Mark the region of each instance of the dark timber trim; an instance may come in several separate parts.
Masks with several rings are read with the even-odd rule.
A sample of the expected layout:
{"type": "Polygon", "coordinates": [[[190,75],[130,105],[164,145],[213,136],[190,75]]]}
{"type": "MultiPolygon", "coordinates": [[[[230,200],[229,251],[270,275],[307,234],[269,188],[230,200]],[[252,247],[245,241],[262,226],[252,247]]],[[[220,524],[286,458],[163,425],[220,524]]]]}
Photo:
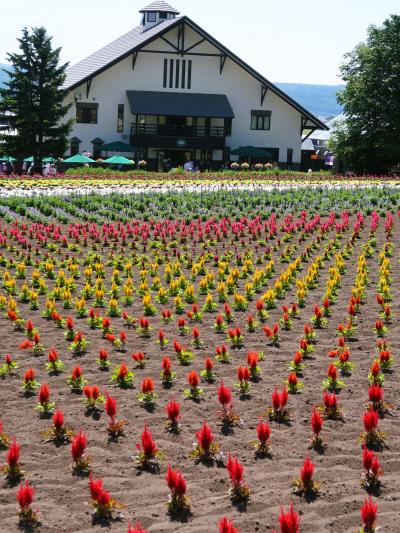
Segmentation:
{"type": "Polygon", "coordinates": [[[90,91],[93,78],[89,78],[86,82],[86,98],[90,97],[89,96],[90,91]]]}
{"type": "Polygon", "coordinates": [[[268,89],[268,87],[264,85],[262,85],[261,88],[261,96],[260,100],[261,106],[263,105],[268,89]]]}
{"type": "Polygon", "coordinates": [[[185,50],[184,49],[184,54],[186,54],[191,50],[195,48],[204,42],[206,40],[203,38],[191,46],[189,47],[185,50]]]}
{"type": "Polygon", "coordinates": [[[132,55],[132,70],[134,70],[136,65],[137,58],[139,53],[138,51],[134,51],[132,55]]]}
{"type": "Polygon", "coordinates": [[[220,58],[220,75],[222,75],[222,74],[225,64],[227,57],[226,55],[221,55],[220,58]]]}

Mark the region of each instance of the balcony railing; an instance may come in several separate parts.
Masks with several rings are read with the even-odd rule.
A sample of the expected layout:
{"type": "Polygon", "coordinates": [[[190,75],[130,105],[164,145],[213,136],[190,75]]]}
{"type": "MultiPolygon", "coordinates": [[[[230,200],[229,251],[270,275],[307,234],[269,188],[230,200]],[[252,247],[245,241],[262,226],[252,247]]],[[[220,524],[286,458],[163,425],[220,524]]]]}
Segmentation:
{"type": "Polygon", "coordinates": [[[131,135],[154,135],[170,137],[214,137],[223,138],[226,134],[225,128],[222,126],[202,126],[172,125],[150,124],[137,124],[133,123],[131,126],[131,135]]]}

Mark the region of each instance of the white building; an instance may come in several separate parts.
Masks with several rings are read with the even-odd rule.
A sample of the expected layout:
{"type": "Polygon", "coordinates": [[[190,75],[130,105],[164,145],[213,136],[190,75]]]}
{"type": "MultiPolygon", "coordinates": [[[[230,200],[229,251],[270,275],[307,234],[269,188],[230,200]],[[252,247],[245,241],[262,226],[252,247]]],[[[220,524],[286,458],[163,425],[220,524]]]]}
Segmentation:
{"type": "Polygon", "coordinates": [[[268,152],[266,159],[293,168],[300,167],[302,135],[304,130],[327,129],[322,122],[257,72],[186,16],[179,16],[179,12],[164,1],[155,1],[140,11],[143,17],[140,25],[69,69],[65,86],[70,90],[67,100],[73,103],[67,117],[76,119],[71,136],[71,153],[90,151],[97,157],[106,152],[101,147],[119,141],[116,151],[121,153],[121,142],[130,145],[128,157],[147,160],[148,168],[162,170],[165,163],[182,164],[186,160],[194,160],[200,166],[219,168],[223,162],[238,159],[230,156],[230,151],[242,146],[258,147],[268,152]]]}

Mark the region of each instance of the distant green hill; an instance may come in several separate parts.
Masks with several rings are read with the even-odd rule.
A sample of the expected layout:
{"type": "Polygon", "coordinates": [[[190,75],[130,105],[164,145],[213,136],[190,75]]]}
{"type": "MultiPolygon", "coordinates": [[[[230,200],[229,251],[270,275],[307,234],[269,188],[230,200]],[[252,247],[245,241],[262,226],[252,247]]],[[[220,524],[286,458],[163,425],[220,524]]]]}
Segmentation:
{"type": "Polygon", "coordinates": [[[276,83],[277,86],[295,100],[308,110],[314,114],[323,117],[338,116],[343,110],[336,100],[336,93],[344,87],[344,85],[327,85],[307,84],[285,83],[276,83]]]}
{"type": "MultiPolygon", "coordinates": [[[[342,112],[342,108],[336,101],[336,92],[341,89],[344,85],[324,85],[308,84],[286,83],[276,83],[276,85],[304,107],[316,115],[323,117],[330,117],[338,115],[342,112]]],[[[9,69],[10,65],[0,64],[0,87],[2,87],[7,80],[7,74],[1,69],[5,68],[9,69]]]]}

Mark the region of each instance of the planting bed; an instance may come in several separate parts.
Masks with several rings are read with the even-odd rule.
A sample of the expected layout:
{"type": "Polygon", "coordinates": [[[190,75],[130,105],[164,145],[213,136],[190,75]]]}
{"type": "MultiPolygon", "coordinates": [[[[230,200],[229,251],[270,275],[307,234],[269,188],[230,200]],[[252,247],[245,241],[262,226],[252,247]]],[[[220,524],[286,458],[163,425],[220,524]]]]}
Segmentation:
{"type": "MultiPolygon", "coordinates": [[[[290,532],[356,532],[364,526],[360,510],[369,495],[378,506],[376,526],[387,532],[398,531],[400,486],[399,393],[398,355],[400,332],[399,218],[397,193],[378,189],[367,191],[283,192],[270,195],[264,192],[205,195],[159,195],[135,197],[8,198],[0,201],[0,321],[1,339],[0,416],[4,434],[20,444],[21,478],[8,476],[0,484],[0,531],[11,532],[29,527],[18,523],[17,489],[26,479],[36,490],[31,508],[37,511],[37,532],[128,531],[128,521],[152,532],[218,532],[220,519],[226,515],[242,533],[280,531],[279,515],[292,504],[300,519],[300,529],[281,529],[290,532]],[[72,391],[68,381],[75,366],[81,367],[84,381],[117,399],[117,421],[125,421],[124,434],[114,439],[108,434],[109,420],[104,403],[92,411],[84,405],[86,391],[72,391]],[[70,441],[82,430],[88,441],[83,457],[89,458],[93,478],[103,480],[103,487],[122,507],[109,505],[100,517],[101,507],[89,490],[89,476],[75,470],[70,441]],[[70,433],[58,444],[43,434],[54,425],[52,415],[37,411],[39,391],[45,382],[50,389],[49,410],[61,410],[70,433]],[[187,482],[188,509],[168,509],[170,490],[165,479],[168,465],[180,471],[187,482]],[[209,460],[194,457],[196,435],[206,421],[219,448],[209,460]],[[146,423],[161,454],[146,467],[138,466],[138,447],[146,423]],[[227,466],[229,453],[244,466],[243,483],[237,483],[238,494],[250,490],[249,499],[233,499],[227,466]],[[272,395],[276,387],[297,388],[292,366],[297,374],[298,392],[288,392],[286,419],[275,420],[272,395]],[[314,464],[315,491],[297,491],[293,484],[308,455],[314,464]],[[376,482],[375,487],[361,486],[367,472],[363,462],[362,434],[382,466],[367,478],[376,482]],[[324,388],[335,389],[335,372],[329,364],[335,367],[339,416],[333,420],[324,409],[324,388]],[[221,380],[232,392],[232,426],[222,424],[221,380]],[[166,406],[173,398],[180,404],[179,431],[168,431],[166,406]],[[271,429],[267,453],[257,453],[257,429],[262,420],[271,429]],[[314,446],[311,419],[314,410],[322,415],[321,446],[314,446]],[[123,361],[134,375],[132,385],[112,381],[123,361]],[[365,436],[365,413],[375,411],[379,417],[378,428],[365,436]],[[33,368],[38,386],[30,393],[22,390],[25,374],[33,368]],[[242,369],[253,367],[256,377],[248,379],[249,390],[241,395],[237,368],[241,366],[242,390],[247,389],[242,369]],[[188,375],[195,370],[200,380],[198,398],[192,399],[188,375]],[[168,384],[161,374],[163,358],[170,358],[174,379],[168,384]],[[53,348],[64,367],[52,372],[47,366],[53,348]],[[371,382],[381,386],[383,401],[370,402],[371,382]],[[154,381],[154,403],[142,401],[152,397],[142,387],[146,377],[154,381]],[[207,357],[212,360],[214,376],[210,381],[201,376],[207,357]],[[107,351],[109,367],[99,368],[100,350],[107,351]],[[87,345],[79,351],[70,349],[79,344],[79,331],[87,345]],[[224,344],[229,352],[226,362],[217,352],[224,344]],[[304,340],[312,325],[316,337],[308,343],[304,340]],[[161,329],[167,342],[163,348],[159,342],[161,329]]],[[[7,465],[7,444],[0,453],[0,464],[7,465]]]]}

